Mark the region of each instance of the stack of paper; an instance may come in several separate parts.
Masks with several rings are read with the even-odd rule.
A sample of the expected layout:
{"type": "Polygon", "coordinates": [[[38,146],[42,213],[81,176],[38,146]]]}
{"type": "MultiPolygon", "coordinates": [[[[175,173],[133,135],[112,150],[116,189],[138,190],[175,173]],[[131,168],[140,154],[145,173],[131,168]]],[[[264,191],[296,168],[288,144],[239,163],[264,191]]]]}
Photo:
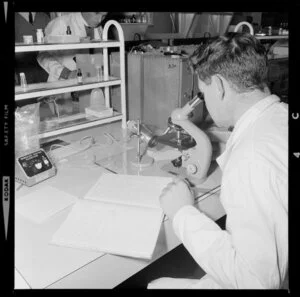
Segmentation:
{"type": "Polygon", "coordinates": [[[51,243],[58,245],[97,251],[127,256],[150,259],[151,258],[156,244],[163,216],[163,212],[159,203],[159,197],[163,188],[173,179],[162,177],[127,175],[107,174],[103,174],[97,182],[86,195],[84,199],[76,203],[67,218],[53,237],[51,243]]]}

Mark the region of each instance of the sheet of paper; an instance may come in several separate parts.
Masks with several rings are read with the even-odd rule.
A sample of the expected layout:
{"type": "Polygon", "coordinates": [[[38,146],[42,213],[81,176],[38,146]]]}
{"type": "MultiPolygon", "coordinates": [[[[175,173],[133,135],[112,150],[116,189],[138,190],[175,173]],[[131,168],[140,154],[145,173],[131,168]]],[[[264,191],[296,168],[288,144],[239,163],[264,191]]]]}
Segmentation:
{"type": "Polygon", "coordinates": [[[15,284],[14,285],[14,289],[31,289],[29,285],[28,285],[24,279],[15,268],[14,271],[14,280],[15,284]]]}
{"type": "Polygon", "coordinates": [[[160,208],[159,197],[164,187],[173,180],[169,177],[147,176],[115,174],[109,174],[103,173],[99,179],[95,184],[88,192],[85,196],[86,199],[109,202],[112,203],[117,203],[129,205],[135,205],[160,208]]]}
{"type": "Polygon", "coordinates": [[[32,289],[44,289],[52,284],[60,281],[60,280],[92,262],[103,255],[103,253],[52,245],[49,243],[53,235],[59,228],[65,220],[72,208],[70,207],[63,210],[42,224],[36,224],[18,214],[15,215],[15,265],[20,274],[32,289]]]}
{"type": "Polygon", "coordinates": [[[79,200],[72,208],[67,218],[53,236],[50,243],[52,244],[76,248],[134,257],[151,259],[157,240],[163,216],[162,210],[158,208],[148,208],[117,204],[113,204],[89,200],[79,200]]]}
{"type": "Polygon", "coordinates": [[[42,223],[60,211],[68,207],[76,202],[77,198],[67,193],[53,187],[49,186],[44,187],[39,189],[16,200],[16,212],[28,219],[38,224],[42,223]]]}

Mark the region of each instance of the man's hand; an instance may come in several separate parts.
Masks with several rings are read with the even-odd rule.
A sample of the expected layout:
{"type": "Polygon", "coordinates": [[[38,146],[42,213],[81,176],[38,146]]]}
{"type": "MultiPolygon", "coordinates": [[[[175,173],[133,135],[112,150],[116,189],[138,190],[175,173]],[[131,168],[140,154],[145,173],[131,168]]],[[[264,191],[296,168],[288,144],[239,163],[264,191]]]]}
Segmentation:
{"type": "Polygon", "coordinates": [[[73,79],[77,77],[77,70],[74,70],[70,72],[68,76],[68,79],[73,79]]]}
{"type": "Polygon", "coordinates": [[[72,79],[77,77],[77,70],[73,70],[73,71],[70,70],[66,67],[64,67],[61,72],[60,75],[59,79],[72,79]]]}
{"type": "Polygon", "coordinates": [[[163,190],[160,196],[160,203],[163,210],[166,215],[172,220],[179,209],[186,205],[193,205],[194,203],[194,197],[186,182],[178,178],[174,178],[172,182],[167,185],[163,190]]]}

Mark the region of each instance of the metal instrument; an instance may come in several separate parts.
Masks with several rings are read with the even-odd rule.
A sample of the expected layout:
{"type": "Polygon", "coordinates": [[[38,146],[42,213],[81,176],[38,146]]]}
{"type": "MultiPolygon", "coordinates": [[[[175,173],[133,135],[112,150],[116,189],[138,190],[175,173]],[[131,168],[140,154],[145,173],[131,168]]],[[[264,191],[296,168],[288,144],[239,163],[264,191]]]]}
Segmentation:
{"type": "Polygon", "coordinates": [[[157,144],[156,140],[157,136],[153,136],[152,133],[145,125],[141,124],[140,120],[139,119],[135,122],[136,121],[128,121],[127,123],[127,127],[130,132],[131,132],[131,136],[137,136],[138,139],[137,144],[137,153],[135,157],[131,160],[132,165],[139,167],[147,167],[151,165],[154,161],[154,159],[146,155],[147,148],[149,147],[153,147],[157,144]],[[142,149],[142,143],[144,143],[144,147],[142,149]]]}
{"type": "Polygon", "coordinates": [[[174,167],[180,168],[184,168],[184,175],[192,179],[193,182],[200,183],[206,179],[208,170],[211,164],[212,152],[212,146],[209,137],[189,119],[194,108],[204,100],[200,98],[202,97],[198,94],[184,106],[176,109],[171,114],[171,116],[168,120],[168,128],[160,135],[155,135],[144,125],[139,122],[131,121],[127,122],[127,126],[131,133],[139,138],[137,159],[141,162],[145,156],[145,154],[147,147],[154,147],[159,143],[160,143],[177,148],[182,154],[176,159],[171,161],[174,167]],[[146,145],[145,151],[141,153],[140,140],[146,145]]]}
{"type": "Polygon", "coordinates": [[[36,150],[28,150],[26,154],[16,158],[15,167],[15,180],[20,183],[30,187],[55,175],[57,170],[54,164],[43,149],[36,150]]]}
{"type": "Polygon", "coordinates": [[[176,167],[185,167],[187,176],[194,178],[198,182],[202,182],[206,179],[208,170],[211,164],[212,150],[212,146],[209,138],[202,130],[189,120],[189,116],[196,106],[201,103],[203,99],[201,99],[198,93],[194,98],[181,108],[177,108],[172,112],[168,122],[168,127],[162,136],[157,137],[157,141],[167,144],[165,140],[167,135],[175,131],[176,135],[175,141],[169,143],[170,146],[176,147],[183,152],[181,156],[171,163],[176,167]]]}
{"type": "Polygon", "coordinates": [[[176,148],[181,151],[195,146],[197,144],[196,143],[192,136],[187,133],[182,127],[173,123],[171,117],[169,117],[168,120],[168,126],[167,128],[161,135],[157,136],[157,137],[156,141],[163,144],[176,148]]]}
{"type": "Polygon", "coordinates": [[[143,124],[141,122],[138,126],[138,121],[135,121],[131,120],[127,122],[127,127],[128,129],[131,133],[133,135],[139,136],[141,141],[145,143],[147,146],[148,147],[154,147],[157,143],[157,136],[152,134],[154,133],[147,127],[143,124]],[[139,128],[140,131],[138,131],[139,128]]]}

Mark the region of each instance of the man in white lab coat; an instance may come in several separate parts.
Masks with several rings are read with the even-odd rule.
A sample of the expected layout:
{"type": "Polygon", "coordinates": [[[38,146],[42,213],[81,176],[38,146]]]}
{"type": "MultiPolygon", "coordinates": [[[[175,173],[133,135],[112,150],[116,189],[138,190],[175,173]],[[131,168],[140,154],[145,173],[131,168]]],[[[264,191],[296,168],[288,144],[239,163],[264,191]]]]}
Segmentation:
{"type": "MultiPolygon", "coordinates": [[[[71,35],[79,36],[80,38],[84,38],[88,36],[90,31],[94,34],[92,29],[97,28],[101,37],[102,29],[98,26],[107,14],[106,12],[77,12],[75,13],[71,13],[57,17],[50,22],[45,29],[45,36],[52,35],[65,35],[69,26],[71,31],[71,35]]],[[[40,52],[37,59],[41,67],[49,73],[48,81],[56,81],[62,79],[67,79],[76,78],[77,73],[75,57],[79,50],[69,50],[63,51],[40,52]]]]}
{"type": "Polygon", "coordinates": [[[219,37],[200,47],[190,59],[198,76],[199,89],[203,93],[208,112],[219,127],[235,127],[226,145],[226,150],[217,160],[222,172],[222,178],[220,199],[227,214],[226,230],[221,230],[217,224],[193,206],[194,198],[186,184],[180,180],[175,180],[165,188],[160,198],[162,208],[172,222],[175,232],[194,259],[207,274],[201,279],[180,279],[164,277],[150,283],[147,288],[234,289],[272,289],[281,288],[288,271],[288,108],[277,96],[271,95],[266,86],[267,62],[264,48],[257,39],[248,34],[239,33],[234,35],[219,37]]]}

